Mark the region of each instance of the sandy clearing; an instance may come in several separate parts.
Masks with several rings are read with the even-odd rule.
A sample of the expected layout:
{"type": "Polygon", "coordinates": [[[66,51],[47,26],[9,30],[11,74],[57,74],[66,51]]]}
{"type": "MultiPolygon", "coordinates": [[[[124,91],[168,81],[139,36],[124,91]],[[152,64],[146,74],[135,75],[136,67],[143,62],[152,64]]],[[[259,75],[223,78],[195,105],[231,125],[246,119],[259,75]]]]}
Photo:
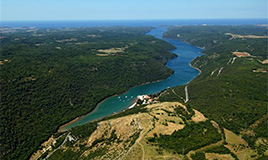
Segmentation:
{"type": "Polygon", "coordinates": [[[265,60],[260,63],[264,64],[268,64],[268,59],[265,60]]]}
{"type": "Polygon", "coordinates": [[[231,131],[227,129],[224,128],[224,132],[226,136],[226,142],[232,144],[241,144],[247,146],[248,146],[247,142],[243,139],[231,131]]]}
{"type": "MultiPolygon", "coordinates": [[[[147,113],[138,113],[140,114],[135,114],[117,118],[104,121],[98,123],[98,127],[97,128],[86,141],[87,142],[84,142],[88,148],[81,156],[81,157],[85,157],[94,152],[101,149],[105,149],[106,147],[110,148],[106,152],[102,157],[97,157],[100,159],[120,159],[124,157],[132,148],[134,145],[131,146],[131,142],[135,137],[138,133],[140,138],[141,137],[145,131],[151,122],[150,122],[152,118],[150,115],[149,117],[147,113]],[[117,137],[116,140],[112,141],[111,140],[109,144],[101,139],[109,139],[114,137],[114,135],[117,137]],[[99,141],[98,143],[93,146],[92,145],[95,140],[99,141]]],[[[135,141],[135,145],[136,144],[139,138],[135,141]]]]}
{"type": "Polygon", "coordinates": [[[158,119],[156,123],[155,121],[155,126],[153,130],[148,133],[148,137],[153,137],[155,132],[158,136],[161,132],[161,134],[168,135],[172,134],[175,130],[179,130],[184,128],[183,120],[180,117],[169,115],[170,114],[166,112],[169,112],[174,113],[174,109],[177,107],[181,107],[188,112],[187,109],[187,107],[178,102],[166,102],[162,103],[149,105],[147,107],[150,111],[150,113],[158,119]]]}
{"type": "Polygon", "coordinates": [[[200,122],[208,120],[207,119],[202,113],[197,110],[193,109],[194,113],[195,112],[194,116],[191,117],[192,121],[197,122],[195,123],[200,122]]]}
{"type": "Polygon", "coordinates": [[[108,121],[103,121],[98,124],[98,127],[92,134],[89,138],[87,142],[87,147],[90,147],[95,140],[103,138],[108,138],[110,137],[113,130],[115,130],[115,133],[117,137],[119,137],[120,140],[125,141],[129,139],[133,134],[139,131],[138,121],[139,121],[141,115],[137,114],[139,115],[133,115],[126,117],[121,117],[116,119],[106,120],[108,121]]]}
{"type": "Polygon", "coordinates": [[[159,110],[164,109],[169,111],[172,112],[174,111],[174,108],[179,107],[183,108],[189,115],[189,111],[188,111],[186,106],[181,103],[177,102],[162,102],[164,103],[160,103],[152,104],[145,107],[149,110],[153,110],[154,109],[159,110]]]}
{"type": "Polygon", "coordinates": [[[4,65],[4,63],[10,63],[12,61],[8,59],[4,59],[6,60],[0,61],[0,65],[4,65]]]}
{"type": "Polygon", "coordinates": [[[148,137],[154,137],[154,134],[157,134],[159,137],[159,134],[166,135],[171,135],[175,130],[179,130],[183,129],[185,125],[181,124],[178,124],[167,122],[168,125],[166,126],[158,122],[155,124],[155,128],[152,131],[148,133],[148,137]]]}
{"type": "Polygon", "coordinates": [[[124,52],[125,48],[111,48],[109,49],[99,49],[98,52],[107,53],[107,54],[114,53],[120,53],[124,52]]]}
{"type": "Polygon", "coordinates": [[[225,33],[225,35],[229,35],[233,37],[230,39],[238,38],[242,38],[253,39],[257,39],[268,38],[268,36],[262,35],[264,36],[252,35],[242,35],[229,33],[225,33]]]}
{"type": "Polygon", "coordinates": [[[256,68],[258,69],[254,69],[253,72],[258,73],[267,73],[267,70],[266,70],[262,68],[256,68]]]}
{"type": "Polygon", "coordinates": [[[235,158],[234,158],[229,154],[224,154],[210,153],[205,153],[205,156],[207,160],[216,160],[214,159],[221,160],[235,160],[235,158]]]}
{"type": "Polygon", "coordinates": [[[240,58],[241,57],[247,57],[251,56],[249,53],[245,52],[233,52],[233,56],[234,55],[240,58]]]}
{"type": "Polygon", "coordinates": [[[109,56],[109,54],[95,54],[98,56],[109,56]]]}
{"type": "Polygon", "coordinates": [[[224,131],[226,139],[227,145],[224,146],[227,148],[239,158],[237,159],[251,159],[251,157],[257,155],[257,153],[249,147],[246,141],[234,133],[229,130],[228,130],[224,128],[224,131]]]}

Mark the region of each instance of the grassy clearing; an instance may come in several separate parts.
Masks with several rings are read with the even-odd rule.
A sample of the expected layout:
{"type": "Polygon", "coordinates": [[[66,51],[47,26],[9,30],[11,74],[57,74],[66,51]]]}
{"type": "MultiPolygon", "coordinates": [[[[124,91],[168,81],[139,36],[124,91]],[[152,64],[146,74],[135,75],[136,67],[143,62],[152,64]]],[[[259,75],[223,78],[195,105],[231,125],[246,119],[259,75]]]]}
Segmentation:
{"type": "Polygon", "coordinates": [[[246,141],[234,133],[229,130],[225,129],[224,130],[224,131],[226,139],[227,144],[224,146],[227,148],[239,158],[237,159],[251,159],[255,157],[257,157],[257,152],[251,149],[246,141]]]}

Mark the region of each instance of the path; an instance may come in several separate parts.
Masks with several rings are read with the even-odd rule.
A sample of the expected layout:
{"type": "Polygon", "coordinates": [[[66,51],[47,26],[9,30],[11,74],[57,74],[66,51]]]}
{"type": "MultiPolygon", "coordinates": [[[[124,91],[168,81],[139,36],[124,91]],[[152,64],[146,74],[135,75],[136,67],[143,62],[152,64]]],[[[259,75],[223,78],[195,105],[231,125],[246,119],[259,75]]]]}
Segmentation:
{"type": "Polygon", "coordinates": [[[192,160],[191,155],[192,154],[194,154],[199,151],[205,150],[205,149],[213,147],[218,146],[222,144],[223,144],[224,140],[221,140],[217,142],[203,147],[196,150],[189,151],[186,155],[186,157],[190,160],[192,160]]]}
{"type": "Polygon", "coordinates": [[[167,156],[169,155],[165,156],[156,156],[153,158],[158,158],[156,159],[161,158],[167,159],[168,157],[169,159],[172,158],[177,158],[179,157],[173,155],[167,156]]]}
{"type": "Polygon", "coordinates": [[[230,58],[228,62],[227,63],[228,66],[231,62],[233,58],[230,58]]]}
{"type": "Polygon", "coordinates": [[[187,153],[186,156],[186,158],[187,156],[189,160],[192,160],[191,156],[190,158],[191,154],[195,154],[196,152],[204,150],[208,148],[218,146],[224,143],[224,135],[221,130],[218,124],[214,121],[210,121],[210,122],[218,131],[221,135],[221,140],[215,143],[210,144],[206,146],[200,148],[196,150],[192,150],[187,153]]]}
{"type": "MultiPolygon", "coordinates": [[[[132,145],[126,153],[127,154],[125,154],[120,158],[117,159],[122,160],[128,153],[129,155],[129,153],[133,147],[137,144],[139,144],[141,146],[142,150],[142,160],[144,160],[145,156],[145,152],[144,147],[140,142],[145,135],[146,134],[150,131],[150,127],[154,124],[153,123],[150,119],[150,124],[140,132],[139,138],[137,139],[134,145],[132,145]]],[[[138,121],[139,128],[142,128],[139,123],[138,121]]]]}
{"type": "Polygon", "coordinates": [[[139,142],[141,141],[136,142],[141,146],[142,150],[142,154],[143,152],[142,156],[142,160],[144,160],[145,155],[145,151],[143,145],[139,142]]]}
{"type": "Polygon", "coordinates": [[[189,100],[188,91],[188,86],[186,86],[185,89],[185,94],[186,98],[185,102],[186,104],[189,100]]]}
{"type": "Polygon", "coordinates": [[[220,69],[218,73],[217,76],[219,76],[224,67],[223,67],[221,68],[220,69]]]}
{"type": "Polygon", "coordinates": [[[234,57],[231,64],[233,64],[237,57],[234,57]]]}
{"type": "Polygon", "coordinates": [[[218,68],[216,69],[215,70],[211,72],[211,77],[216,71],[217,69],[218,71],[218,68]]]}
{"type": "Polygon", "coordinates": [[[176,96],[182,100],[183,100],[183,97],[179,96],[175,91],[173,88],[172,91],[176,96]]]}
{"type": "Polygon", "coordinates": [[[71,141],[75,139],[70,135],[71,133],[70,131],[65,138],[63,142],[59,147],[54,150],[49,154],[48,154],[46,158],[44,158],[44,160],[48,159],[52,154],[63,146],[67,141],[67,140],[71,141]]]}

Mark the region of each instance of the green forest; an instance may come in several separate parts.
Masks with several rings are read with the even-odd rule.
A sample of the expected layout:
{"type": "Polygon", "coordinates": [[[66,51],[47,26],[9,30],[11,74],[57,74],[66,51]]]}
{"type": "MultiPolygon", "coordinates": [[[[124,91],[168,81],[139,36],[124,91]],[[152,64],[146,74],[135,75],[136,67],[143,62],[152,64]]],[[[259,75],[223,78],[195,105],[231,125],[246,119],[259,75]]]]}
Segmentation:
{"type": "Polygon", "coordinates": [[[166,61],[177,56],[168,51],[175,47],[166,42],[145,34],[153,28],[108,27],[96,28],[75,28],[47,29],[25,28],[4,28],[0,39],[1,47],[0,51],[1,85],[1,121],[0,125],[1,159],[28,159],[29,157],[43,141],[47,140],[49,136],[56,132],[59,126],[66,123],[80,115],[85,114],[93,110],[97,103],[109,96],[126,91],[130,87],[143,83],[167,78],[173,71],[165,66],[166,61]]]}
{"type": "Polygon", "coordinates": [[[220,140],[221,140],[221,135],[218,133],[216,128],[212,126],[212,124],[208,121],[204,121],[206,122],[202,122],[195,124],[196,123],[191,123],[181,130],[175,131],[170,135],[161,135],[158,137],[156,137],[149,139],[150,142],[157,143],[161,148],[166,149],[179,154],[183,154],[183,155],[187,153],[191,150],[195,150],[202,147],[212,143],[214,143],[220,140]]]}
{"type": "MultiPolygon", "coordinates": [[[[145,34],[153,28],[105,27],[103,28],[79,28],[45,29],[25,28],[17,29],[7,28],[1,39],[1,53],[0,57],[1,77],[1,151],[1,159],[27,159],[46,140],[57,131],[58,127],[80,115],[90,112],[100,101],[109,96],[126,91],[131,86],[166,78],[174,72],[165,66],[165,62],[176,56],[168,51],[175,48],[166,42],[145,34]]],[[[204,48],[204,55],[191,62],[192,66],[200,69],[201,73],[193,81],[183,86],[170,88],[152,97],[158,97],[160,102],[170,102],[179,101],[186,105],[190,112],[186,113],[182,108],[174,110],[185,117],[185,123],[193,114],[193,109],[197,109],[210,119],[218,123],[221,129],[225,128],[244,138],[251,148],[257,150],[260,159],[267,159],[264,153],[267,149],[268,144],[257,145],[256,141],[260,138],[268,139],[267,116],[267,76],[268,66],[264,61],[267,57],[267,37],[267,28],[259,26],[180,26],[178,27],[170,27],[164,35],[165,38],[177,39],[204,48]],[[239,58],[232,54],[236,52],[248,52],[251,56],[239,58]],[[188,85],[189,101],[185,104],[185,89],[188,85]]],[[[225,137],[221,137],[217,130],[209,121],[197,123],[187,123],[185,128],[175,131],[170,135],[161,135],[148,139],[148,143],[166,150],[175,154],[186,154],[190,151],[217,142],[223,138],[225,143],[225,137]]],[[[100,121],[116,118],[141,112],[148,112],[143,105],[126,111],[106,117],[98,121],[71,129],[72,135],[82,139],[89,137],[97,127],[100,121]]],[[[234,153],[222,145],[208,148],[191,155],[192,159],[205,159],[205,153],[213,153],[230,154],[233,158],[238,159],[234,153]]],[[[63,154],[58,150],[53,154],[52,159],[65,159],[69,157],[78,158],[78,154],[69,150],[63,154]]],[[[104,154],[105,150],[98,150],[89,155],[89,159],[104,154]]],[[[102,139],[105,143],[109,144],[117,139],[113,135],[110,139],[102,139]]],[[[134,135],[131,140],[134,144],[139,135],[134,135]]],[[[57,143],[61,144],[64,136],[57,143]]],[[[66,144],[72,146],[71,141],[66,144]]],[[[82,152],[84,146],[80,146],[82,152]]],[[[96,141],[96,145],[100,142],[96,141]]]]}
{"type": "MultiPolygon", "coordinates": [[[[252,35],[267,36],[267,28],[258,26],[188,26],[186,27],[172,27],[166,32],[165,37],[170,38],[174,38],[205,48],[203,56],[199,57],[192,61],[191,65],[201,70],[201,74],[188,84],[189,102],[186,103],[193,108],[197,109],[203,113],[210,119],[215,120],[222,127],[229,129],[244,138],[251,147],[258,150],[259,155],[265,154],[265,146],[260,146],[256,144],[257,138],[268,138],[267,117],[267,95],[267,75],[268,67],[264,60],[267,59],[268,52],[267,47],[267,38],[238,38],[232,39],[224,33],[247,35],[252,35]],[[252,56],[239,58],[231,53],[235,51],[243,52],[247,52],[252,56]],[[254,134],[246,134],[250,132],[254,134]]],[[[179,101],[183,103],[185,98],[185,85],[167,89],[168,94],[164,94],[160,97],[160,101],[179,101]],[[174,94],[173,89],[177,95],[174,94]]],[[[267,149],[268,144],[265,145],[267,149]]]]}
{"type": "Polygon", "coordinates": [[[262,26],[247,25],[241,26],[242,25],[234,26],[210,26],[190,26],[170,27],[168,31],[164,35],[165,38],[179,39],[180,40],[191,44],[205,49],[204,53],[229,53],[232,51],[241,51],[248,52],[253,55],[263,59],[267,58],[267,38],[232,38],[232,36],[227,33],[244,36],[248,35],[263,36],[267,36],[267,28],[262,26]]]}

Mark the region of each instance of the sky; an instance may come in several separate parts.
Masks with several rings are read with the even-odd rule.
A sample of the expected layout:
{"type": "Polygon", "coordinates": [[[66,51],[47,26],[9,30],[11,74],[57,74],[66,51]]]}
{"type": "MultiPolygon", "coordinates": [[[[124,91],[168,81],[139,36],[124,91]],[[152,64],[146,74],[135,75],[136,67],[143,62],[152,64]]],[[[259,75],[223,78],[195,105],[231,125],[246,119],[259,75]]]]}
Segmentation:
{"type": "Polygon", "coordinates": [[[130,20],[153,19],[222,19],[245,18],[267,18],[267,0],[1,0],[1,21],[18,20],[130,20]]]}

